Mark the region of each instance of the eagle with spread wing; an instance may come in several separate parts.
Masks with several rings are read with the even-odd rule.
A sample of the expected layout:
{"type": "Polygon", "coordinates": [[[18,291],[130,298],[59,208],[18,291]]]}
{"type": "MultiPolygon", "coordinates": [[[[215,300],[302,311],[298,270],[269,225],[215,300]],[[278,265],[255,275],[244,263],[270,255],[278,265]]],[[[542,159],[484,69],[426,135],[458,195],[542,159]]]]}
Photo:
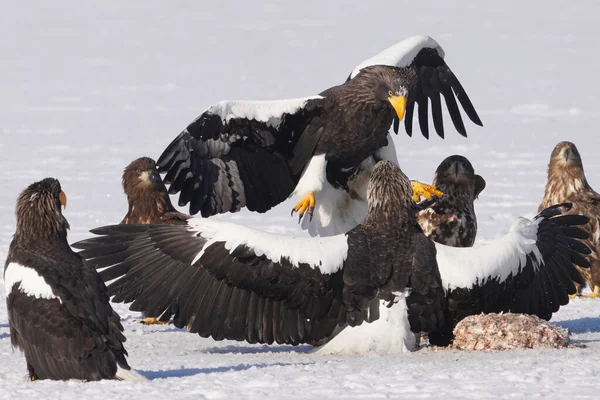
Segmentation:
{"type": "Polygon", "coordinates": [[[477,232],[477,220],[474,207],[474,202],[486,186],[485,180],[479,175],[475,174],[473,166],[466,157],[459,155],[452,155],[443,160],[435,172],[432,185],[444,193],[443,197],[436,200],[431,206],[426,208],[419,213],[417,219],[424,233],[436,242],[455,247],[470,247],[474,244],[477,232]]]}
{"type": "Polygon", "coordinates": [[[47,178],[27,187],[18,197],[16,208],[16,231],[10,246],[4,269],[4,278],[11,344],[24,353],[30,380],[63,380],[74,379],[90,381],[105,379],[132,380],[147,380],[131,368],[126,361],[127,352],[124,347],[125,338],[119,316],[110,305],[108,290],[96,270],[70,249],[67,239],[68,223],[60,207],[66,207],[67,199],[57,179],[47,178]]]}
{"type": "MultiPolygon", "coordinates": [[[[310,234],[323,236],[343,233],[357,225],[367,214],[366,189],[371,170],[378,160],[398,161],[389,130],[393,123],[396,134],[405,115],[405,131],[411,136],[414,109],[417,104],[420,129],[425,137],[429,136],[428,118],[429,100],[435,129],[439,136],[444,137],[441,100],[442,94],[456,130],[466,137],[466,131],[457,100],[472,121],[481,126],[481,121],[463,87],[444,60],[445,53],[436,41],[426,36],[415,36],[400,42],[358,65],[343,84],[330,88],[318,95],[299,99],[268,101],[222,101],[213,105],[183,130],[164,151],[157,162],[172,195],[179,193],[179,206],[190,204],[190,213],[205,216],[238,211],[244,207],[252,211],[265,212],[294,194],[303,196],[291,213],[298,212],[303,226],[310,234]]],[[[433,188],[414,182],[413,189],[417,195],[442,194],[433,188]]]]}
{"type": "Polygon", "coordinates": [[[451,343],[453,326],[464,316],[484,312],[526,312],[547,319],[569,300],[568,294],[576,291],[573,282],[582,280],[574,264],[586,266],[589,249],[577,239],[588,237],[578,226],[587,223],[587,218],[579,215],[562,215],[569,205],[558,205],[544,210],[532,220],[518,218],[502,239],[478,247],[456,248],[435,243],[424,235],[416,220],[417,205],[413,202],[411,182],[393,162],[381,161],[374,167],[367,189],[368,215],[360,224],[345,234],[327,237],[290,237],[263,232],[226,222],[205,218],[191,218],[186,226],[144,225],[115,225],[92,230],[98,236],[74,244],[80,255],[97,268],[105,281],[110,281],[109,290],[115,302],[133,302],[129,309],[167,314],[175,325],[207,338],[244,340],[253,343],[308,343],[331,336],[337,326],[347,327],[317,351],[325,353],[400,352],[416,349],[415,332],[428,332],[431,344],[444,345],[451,343]]]}
{"type": "Polygon", "coordinates": [[[583,297],[600,298],[600,225],[598,219],[600,215],[600,195],[591,188],[586,178],[581,157],[577,147],[571,142],[564,141],[557,144],[551,154],[548,169],[544,197],[539,207],[540,210],[549,206],[565,202],[572,203],[571,213],[585,215],[590,219],[585,228],[591,236],[585,242],[592,251],[589,257],[591,268],[582,268],[580,271],[584,277],[587,284],[594,291],[590,294],[583,297]]]}

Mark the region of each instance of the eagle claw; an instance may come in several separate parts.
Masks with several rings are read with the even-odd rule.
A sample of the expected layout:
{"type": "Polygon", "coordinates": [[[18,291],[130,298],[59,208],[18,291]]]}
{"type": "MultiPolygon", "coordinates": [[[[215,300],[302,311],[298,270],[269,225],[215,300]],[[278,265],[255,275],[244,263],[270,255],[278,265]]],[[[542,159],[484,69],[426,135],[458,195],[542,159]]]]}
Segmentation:
{"type": "Polygon", "coordinates": [[[313,214],[315,206],[316,201],[315,200],[314,192],[311,191],[306,194],[296,205],[291,212],[292,217],[295,211],[299,213],[299,218],[298,223],[300,223],[305,214],[308,213],[311,222],[312,220],[313,214]]]}
{"type": "Polygon", "coordinates": [[[432,200],[433,196],[440,198],[443,196],[443,193],[436,188],[435,186],[422,183],[417,181],[411,180],[411,185],[413,190],[413,194],[412,198],[415,203],[419,203],[421,196],[428,200],[432,200]]]}

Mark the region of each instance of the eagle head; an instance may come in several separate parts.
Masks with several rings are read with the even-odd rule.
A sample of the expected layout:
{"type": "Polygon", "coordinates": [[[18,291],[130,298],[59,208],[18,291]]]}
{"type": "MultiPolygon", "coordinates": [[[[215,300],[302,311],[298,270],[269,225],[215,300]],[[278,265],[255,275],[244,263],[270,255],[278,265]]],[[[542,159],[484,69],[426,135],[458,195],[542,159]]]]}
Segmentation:
{"type": "Polygon", "coordinates": [[[574,168],[583,169],[582,161],[580,155],[576,146],[572,142],[564,141],[557,144],[553,150],[551,154],[550,161],[550,166],[554,165],[562,167],[574,168]]]}
{"type": "Polygon", "coordinates": [[[443,192],[450,195],[468,194],[471,199],[475,199],[484,188],[486,184],[484,179],[475,173],[472,165],[466,157],[459,155],[452,155],[443,160],[436,170],[434,176],[433,185],[437,187],[443,192]]]}
{"type": "Polygon", "coordinates": [[[351,81],[351,85],[362,86],[368,88],[364,93],[373,93],[372,99],[376,105],[392,111],[400,121],[404,118],[409,90],[417,79],[414,71],[390,66],[380,65],[376,65],[367,67],[361,70],[357,77],[351,81]]]}
{"type": "Polygon", "coordinates": [[[69,225],[66,219],[62,214],[62,207],[66,207],[67,201],[66,195],[61,188],[60,182],[54,178],[46,178],[28,186],[25,190],[22,191],[17,200],[16,209],[17,226],[15,236],[23,239],[40,237],[49,238],[57,235],[66,237],[69,225]]]}
{"type": "Polygon", "coordinates": [[[140,193],[147,189],[157,189],[162,192],[164,190],[166,193],[166,189],[158,172],[155,161],[148,157],[141,157],[131,162],[124,170],[122,178],[122,183],[124,191],[128,198],[136,198],[140,193]]]}

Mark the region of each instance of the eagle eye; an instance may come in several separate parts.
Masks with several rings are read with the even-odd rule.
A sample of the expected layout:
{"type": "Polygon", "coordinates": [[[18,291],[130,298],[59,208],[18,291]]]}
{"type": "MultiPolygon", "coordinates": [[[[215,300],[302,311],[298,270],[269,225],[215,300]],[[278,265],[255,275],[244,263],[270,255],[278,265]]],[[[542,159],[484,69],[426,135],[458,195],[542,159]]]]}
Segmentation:
{"type": "Polygon", "coordinates": [[[393,96],[393,93],[390,89],[388,92],[388,96],[391,97],[393,96]]]}

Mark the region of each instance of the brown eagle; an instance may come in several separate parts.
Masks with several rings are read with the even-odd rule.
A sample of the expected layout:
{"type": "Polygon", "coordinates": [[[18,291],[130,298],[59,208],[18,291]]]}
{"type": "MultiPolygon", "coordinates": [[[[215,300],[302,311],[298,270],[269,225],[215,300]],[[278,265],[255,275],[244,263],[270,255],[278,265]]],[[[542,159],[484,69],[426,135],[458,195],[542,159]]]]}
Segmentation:
{"type": "Polygon", "coordinates": [[[4,269],[4,277],[11,343],[24,352],[30,380],[50,379],[55,380],[74,379],[92,381],[103,379],[146,380],[142,376],[130,368],[126,360],[125,339],[119,315],[111,308],[107,288],[97,272],[78,255],[72,251],[67,241],[68,222],[62,214],[61,206],[66,206],[66,195],[61,189],[59,181],[53,178],[46,178],[27,187],[18,198],[16,208],[16,230],[10,246],[4,269]]]}
{"type": "Polygon", "coordinates": [[[460,155],[453,155],[443,160],[435,172],[432,185],[445,194],[430,207],[418,213],[418,221],[424,233],[436,242],[455,247],[471,247],[474,243],[477,231],[477,221],[474,206],[474,201],[486,186],[485,180],[479,175],[475,174],[473,167],[467,158],[460,155]]]}
{"type": "Polygon", "coordinates": [[[326,237],[293,237],[273,234],[210,218],[191,218],[186,226],[164,225],[115,225],[92,230],[98,236],[72,245],[111,282],[108,289],[116,302],[132,303],[129,309],[171,314],[174,326],[215,339],[245,340],[252,343],[308,343],[328,337],[340,326],[346,327],[317,351],[324,353],[393,353],[416,350],[415,332],[428,332],[431,344],[448,345],[452,339],[452,329],[460,319],[472,314],[507,311],[530,313],[546,319],[569,301],[568,294],[575,291],[574,280],[583,281],[573,263],[585,265],[590,250],[576,239],[587,237],[587,233],[576,226],[587,223],[587,217],[561,214],[570,208],[568,204],[548,208],[532,219],[517,218],[504,238],[479,247],[457,248],[435,243],[424,235],[416,220],[417,205],[412,201],[412,184],[398,166],[388,160],[375,165],[367,186],[368,215],[360,224],[345,234],[326,237]],[[452,309],[458,300],[461,308],[452,309]]]}
{"type": "MultiPolygon", "coordinates": [[[[122,181],[123,188],[128,200],[129,209],[121,224],[158,224],[185,225],[190,216],[176,210],[171,202],[166,188],[157,170],[155,161],[148,157],[141,157],[130,163],[123,172],[122,181]]],[[[141,323],[148,324],[162,324],[168,321],[159,315],[154,315],[144,312],[141,323]]]]}
{"type": "Polygon", "coordinates": [[[128,212],[120,224],[171,224],[184,225],[189,216],[180,212],[175,209],[171,202],[166,188],[157,170],[155,162],[152,158],[142,157],[135,160],[128,165],[123,172],[122,181],[123,188],[128,200],[128,212]]]}
{"type": "Polygon", "coordinates": [[[600,296],[600,228],[598,219],[600,215],[600,195],[591,188],[586,179],[581,157],[576,146],[572,142],[564,141],[557,144],[551,154],[549,163],[544,197],[540,205],[539,210],[558,203],[569,202],[573,204],[571,213],[584,215],[588,217],[589,221],[585,228],[590,233],[590,238],[585,242],[592,250],[590,257],[591,268],[580,270],[593,293],[585,297],[596,298],[600,296]]]}

